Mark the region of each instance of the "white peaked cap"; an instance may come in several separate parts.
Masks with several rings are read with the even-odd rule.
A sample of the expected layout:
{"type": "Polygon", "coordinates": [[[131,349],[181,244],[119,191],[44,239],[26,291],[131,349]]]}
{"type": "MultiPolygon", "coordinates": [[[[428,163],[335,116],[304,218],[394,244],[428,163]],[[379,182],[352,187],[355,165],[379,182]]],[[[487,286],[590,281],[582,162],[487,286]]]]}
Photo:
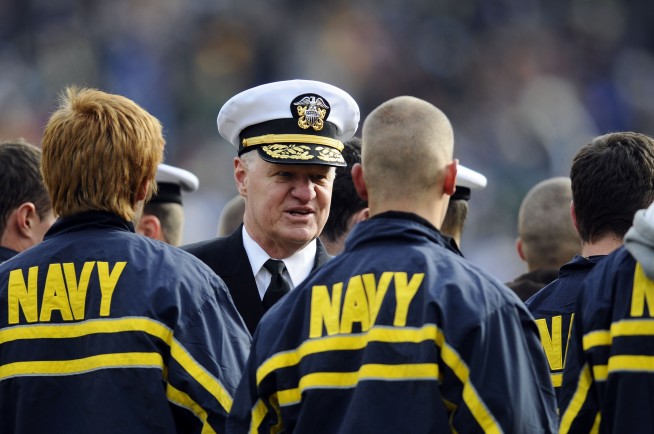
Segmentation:
{"type": "Polygon", "coordinates": [[[360,116],[359,107],[355,101],[348,93],[337,87],[326,83],[310,80],[289,80],[265,84],[244,91],[229,99],[222,107],[217,118],[218,133],[238,150],[239,155],[254,149],[258,150],[261,158],[272,163],[291,164],[319,164],[337,166],[346,166],[342,156],[343,143],[353,137],[358,127],[360,116]]]}

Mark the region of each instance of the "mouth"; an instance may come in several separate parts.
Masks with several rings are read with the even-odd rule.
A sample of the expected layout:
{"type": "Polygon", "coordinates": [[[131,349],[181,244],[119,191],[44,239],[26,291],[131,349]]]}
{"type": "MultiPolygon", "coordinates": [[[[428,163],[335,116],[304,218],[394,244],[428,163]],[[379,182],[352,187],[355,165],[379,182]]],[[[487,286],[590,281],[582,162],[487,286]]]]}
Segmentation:
{"type": "Polygon", "coordinates": [[[304,209],[291,209],[286,212],[293,216],[305,216],[310,215],[314,213],[312,210],[304,209]]]}

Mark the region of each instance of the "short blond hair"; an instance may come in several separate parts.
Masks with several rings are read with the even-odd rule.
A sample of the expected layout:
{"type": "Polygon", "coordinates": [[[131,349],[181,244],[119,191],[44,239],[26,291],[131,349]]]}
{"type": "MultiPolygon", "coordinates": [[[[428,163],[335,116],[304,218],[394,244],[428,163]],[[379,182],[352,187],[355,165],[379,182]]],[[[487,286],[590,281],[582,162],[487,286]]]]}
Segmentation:
{"type": "Polygon", "coordinates": [[[51,116],[45,128],[42,145],[43,153],[41,167],[45,185],[51,196],[55,213],[62,217],[82,212],[96,210],[112,212],[130,222],[134,217],[137,191],[147,181],[151,181],[146,196],[147,201],[156,189],[155,175],[157,168],[163,157],[164,141],[160,122],[137,104],[125,97],[87,88],[67,87],[61,96],[59,107],[51,116]]]}
{"type": "Polygon", "coordinates": [[[380,198],[387,197],[414,197],[420,194],[422,189],[427,190],[444,181],[444,167],[452,161],[453,149],[453,130],[448,118],[442,111],[426,101],[411,96],[400,96],[392,99],[382,104],[370,113],[365,120],[362,131],[362,164],[365,169],[365,176],[369,195],[380,198]]]}

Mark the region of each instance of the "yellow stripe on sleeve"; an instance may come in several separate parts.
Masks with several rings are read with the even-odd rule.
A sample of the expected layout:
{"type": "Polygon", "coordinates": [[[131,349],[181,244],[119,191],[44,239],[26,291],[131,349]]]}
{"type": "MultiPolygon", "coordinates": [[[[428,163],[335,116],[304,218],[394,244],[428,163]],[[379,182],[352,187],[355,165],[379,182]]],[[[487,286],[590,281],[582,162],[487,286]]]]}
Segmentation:
{"type": "Polygon", "coordinates": [[[611,333],[614,337],[619,336],[650,336],[654,335],[654,320],[621,320],[623,321],[616,322],[611,325],[611,333]]]}
{"type": "MultiPolygon", "coordinates": [[[[487,433],[500,433],[501,429],[470,381],[468,367],[455,350],[446,344],[443,334],[435,325],[431,324],[418,328],[373,327],[365,334],[330,336],[306,341],[296,349],[275,354],[268,359],[257,369],[256,380],[258,385],[273,371],[296,365],[307,355],[331,351],[363,349],[369,342],[405,342],[418,343],[432,339],[441,350],[441,357],[463,385],[463,399],[476,420],[487,433]]],[[[280,406],[290,405],[299,401],[303,389],[314,387],[352,387],[361,379],[376,378],[387,380],[405,378],[438,379],[439,371],[436,364],[401,365],[405,376],[394,376],[397,368],[392,368],[393,365],[363,365],[360,371],[352,373],[313,373],[301,378],[298,387],[278,392],[280,406]],[[422,371],[426,365],[430,366],[428,376],[422,371]],[[409,375],[406,370],[409,366],[414,376],[409,375]]]]}
{"type": "Polygon", "coordinates": [[[606,330],[597,330],[587,333],[583,338],[583,350],[587,351],[594,347],[611,345],[613,338],[621,336],[654,336],[654,320],[623,320],[611,324],[610,331],[606,330]]]}
{"type": "Polygon", "coordinates": [[[559,434],[567,434],[570,430],[572,423],[577,416],[587,398],[588,392],[592,383],[589,365],[585,364],[580,374],[577,386],[569,405],[561,418],[559,434]]]}
{"type": "Polygon", "coordinates": [[[631,371],[654,372],[654,357],[652,356],[619,355],[617,356],[613,356],[609,358],[608,371],[610,373],[618,371],[631,371]]]}
{"type": "Polygon", "coordinates": [[[118,319],[99,319],[67,324],[41,324],[16,326],[0,330],[0,344],[18,340],[37,339],[60,339],[75,338],[93,334],[110,333],[117,333],[135,331],[143,332],[156,337],[169,344],[172,337],[172,330],[163,324],[149,318],[135,317],[125,317],[118,319]]]}
{"type": "Polygon", "coordinates": [[[601,346],[606,346],[611,345],[612,339],[611,332],[607,330],[598,330],[587,333],[583,337],[582,342],[583,350],[586,351],[594,347],[601,346]]]}
{"type": "Polygon", "coordinates": [[[298,364],[302,358],[312,354],[341,350],[355,350],[362,349],[371,342],[399,342],[418,343],[428,340],[434,340],[438,331],[434,325],[426,325],[420,328],[373,327],[366,333],[349,335],[331,336],[306,341],[294,350],[278,353],[272,356],[259,366],[256,376],[257,386],[268,375],[273,371],[298,364]]]}
{"type": "Polygon", "coordinates": [[[452,370],[463,385],[463,400],[475,419],[486,433],[501,433],[502,431],[497,422],[488,409],[470,381],[469,374],[469,369],[465,363],[454,349],[445,343],[443,338],[441,352],[441,356],[443,360],[452,370]]]}
{"type": "MultiPolygon", "coordinates": [[[[113,334],[127,332],[142,332],[160,339],[168,345],[172,356],[182,367],[191,376],[214,397],[227,413],[231,409],[232,399],[230,395],[221,383],[193,358],[173,336],[172,330],[165,325],[150,318],[140,317],[124,317],[116,319],[97,319],[68,324],[40,324],[16,326],[0,330],[0,344],[6,343],[18,340],[39,339],[65,339],[76,338],[96,334],[113,334]]],[[[49,369],[55,369],[57,362],[19,362],[3,366],[1,372],[8,372],[8,365],[22,373],[26,366],[34,366],[40,369],[47,369],[44,366],[54,363],[49,369]]],[[[113,362],[109,354],[89,357],[89,363],[97,363],[94,369],[99,369],[103,367],[100,360],[104,360],[108,363],[105,367],[111,367],[113,362]]],[[[74,366],[78,366],[80,362],[71,364],[72,373],[76,372],[74,366]]],[[[126,366],[139,366],[127,362],[126,366]]],[[[65,365],[69,361],[60,361],[65,365]]],[[[165,374],[165,368],[161,362],[162,368],[165,374]]]]}
{"type": "Polygon", "coordinates": [[[9,363],[4,365],[0,365],[0,380],[18,376],[38,376],[71,375],[93,371],[98,369],[115,368],[131,368],[136,367],[164,369],[163,359],[159,353],[131,352],[133,353],[117,353],[97,355],[78,359],[66,360],[40,361],[28,361],[9,363]]]}
{"type": "Polygon", "coordinates": [[[601,421],[601,414],[602,413],[598,412],[594,421],[593,425],[591,429],[590,434],[598,434],[599,432],[600,425],[601,421]]]}
{"type": "Polygon", "coordinates": [[[592,367],[593,374],[593,378],[597,381],[606,381],[606,380],[608,376],[608,366],[606,365],[597,365],[592,367]]]}
{"type": "Polygon", "coordinates": [[[351,372],[317,372],[303,376],[300,380],[299,387],[278,392],[278,398],[280,406],[292,405],[300,401],[301,395],[305,390],[319,388],[329,389],[340,388],[351,388],[356,386],[360,381],[371,380],[391,381],[398,380],[430,380],[437,381],[438,373],[438,364],[406,364],[396,365],[374,364],[361,365],[360,371],[351,372]]]}
{"type": "Polygon", "coordinates": [[[173,340],[171,347],[171,354],[173,358],[178,361],[183,368],[216,399],[227,413],[231,410],[232,402],[232,397],[222,384],[190,355],[176,340],[173,340]]]}
{"type": "Polygon", "coordinates": [[[249,429],[250,434],[254,434],[258,433],[258,429],[263,421],[268,412],[267,408],[264,402],[259,399],[255,404],[252,410],[251,422],[250,431],[249,429]]]}
{"type": "Polygon", "coordinates": [[[210,425],[208,422],[208,416],[207,412],[188,395],[168,383],[166,390],[166,394],[169,401],[182,407],[190,411],[202,422],[203,426],[201,433],[204,434],[216,434],[215,430],[210,425]]]}

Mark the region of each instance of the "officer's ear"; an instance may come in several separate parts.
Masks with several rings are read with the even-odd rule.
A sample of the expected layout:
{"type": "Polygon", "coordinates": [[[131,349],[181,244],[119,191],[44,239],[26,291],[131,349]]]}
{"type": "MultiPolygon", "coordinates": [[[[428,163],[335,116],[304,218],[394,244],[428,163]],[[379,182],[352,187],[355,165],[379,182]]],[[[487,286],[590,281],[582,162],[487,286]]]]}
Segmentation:
{"type": "Polygon", "coordinates": [[[238,191],[242,196],[246,196],[247,192],[246,178],[247,176],[247,163],[240,157],[235,157],[233,161],[234,169],[234,177],[236,185],[238,191]]]}
{"type": "Polygon", "coordinates": [[[153,239],[162,240],[162,231],[161,224],[160,220],[156,216],[149,214],[143,214],[140,219],[135,229],[137,233],[153,239]]]}
{"type": "Polygon", "coordinates": [[[352,179],[355,189],[360,198],[365,201],[368,201],[368,196],[367,189],[363,175],[363,166],[359,163],[355,163],[353,166],[351,171],[352,179]]]}

